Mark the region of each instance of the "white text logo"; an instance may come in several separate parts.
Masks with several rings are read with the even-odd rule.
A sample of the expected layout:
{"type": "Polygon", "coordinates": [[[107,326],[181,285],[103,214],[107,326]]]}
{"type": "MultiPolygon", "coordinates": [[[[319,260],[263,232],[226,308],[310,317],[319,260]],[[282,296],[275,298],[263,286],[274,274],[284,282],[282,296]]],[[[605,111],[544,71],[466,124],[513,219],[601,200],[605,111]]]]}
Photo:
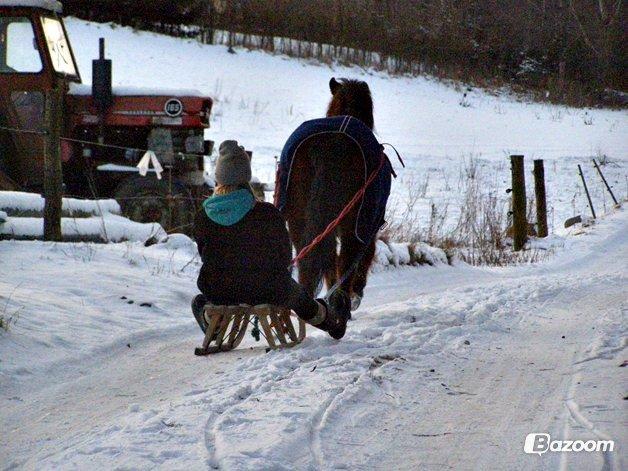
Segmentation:
{"type": "Polygon", "coordinates": [[[613,451],[614,447],[614,440],[551,440],[550,434],[544,433],[531,433],[526,436],[524,444],[524,453],[541,455],[549,451],[556,452],[576,452],[613,451]]]}

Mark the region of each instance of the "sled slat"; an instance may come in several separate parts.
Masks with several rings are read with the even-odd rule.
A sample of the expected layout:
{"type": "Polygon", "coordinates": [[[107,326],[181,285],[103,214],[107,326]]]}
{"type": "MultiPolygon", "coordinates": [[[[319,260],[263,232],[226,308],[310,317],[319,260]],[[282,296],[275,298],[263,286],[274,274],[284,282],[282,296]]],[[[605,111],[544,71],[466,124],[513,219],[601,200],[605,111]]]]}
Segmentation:
{"type": "Polygon", "coordinates": [[[225,335],[230,322],[233,316],[230,308],[224,308],[222,312],[221,321],[217,337],[216,338],[216,343],[218,347],[222,347],[225,335]]]}
{"type": "Polygon", "coordinates": [[[269,315],[272,321],[272,325],[274,326],[277,338],[282,345],[284,345],[287,343],[284,331],[284,326],[283,321],[281,317],[281,313],[277,311],[273,306],[269,310],[269,315]]]}
{"type": "Polygon", "coordinates": [[[235,348],[240,344],[246,333],[246,332],[250,317],[250,313],[245,313],[237,335],[231,345],[231,348],[235,348]]]}
{"type": "Polygon", "coordinates": [[[229,341],[228,339],[229,344],[233,344],[233,343],[237,336],[240,331],[241,324],[246,312],[241,310],[234,314],[233,319],[233,323],[232,328],[229,335],[229,341]]]}
{"type": "Polygon", "coordinates": [[[276,348],[276,344],[274,336],[271,328],[269,324],[268,313],[269,315],[268,308],[265,307],[259,311],[258,310],[258,315],[259,323],[262,327],[265,336],[270,348],[272,349],[276,348]]]}
{"type": "Polygon", "coordinates": [[[205,337],[203,344],[203,349],[207,349],[212,339],[213,339],[217,324],[222,319],[218,315],[214,314],[210,317],[205,337]]]}
{"type": "Polygon", "coordinates": [[[290,315],[290,311],[285,309],[280,313],[281,321],[285,328],[292,342],[298,342],[298,338],[293,325],[290,315]]]}
{"type": "Polygon", "coordinates": [[[305,322],[298,318],[299,328],[297,335],[291,316],[291,311],[284,307],[267,304],[255,306],[244,305],[234,306],[219,306],[207,304],[204,309],[204,316],[208,325],[203,342],[201,347],[195,349],[195,355],[207,355],[236,348],[243,339],[252,315],[258,316],[260,326],[271,349],[291,347],[301,342],[305,336],[305,322]]]}

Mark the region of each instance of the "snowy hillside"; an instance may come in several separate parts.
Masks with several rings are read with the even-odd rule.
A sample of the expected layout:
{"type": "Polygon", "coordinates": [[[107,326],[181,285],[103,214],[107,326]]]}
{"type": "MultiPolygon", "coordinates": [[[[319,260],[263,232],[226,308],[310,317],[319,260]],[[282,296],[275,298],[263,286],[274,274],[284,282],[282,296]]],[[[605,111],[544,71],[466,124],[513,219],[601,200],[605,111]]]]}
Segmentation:
{"type": "MultiPolygon", "coordinates": [[[[89,81],[91,59],[97,55],[98,37],[106,36],[108,56],[113,59],[115,85],[197,89],[217,99],[209,139],[236,138],[253,151],[255,172],[263,181],[274,179],[274,158],[293,129],[303,120],[323,115],[329,96],[327,86],[330,76],[362,78],[371,85],[375,101],[375,121],[380,140],[396,144],[408,164],[393,187],[399,205],[419,197],[414,210],[423,225],[430,216],[430,203],[450,207],[448,224],[455,223],[456,209],[464,204],[463,183],[472,179],[480,190],[507,199],[510,153],[525,153],[530,171],[533,158],[545,158],[551,225],[559,232],[538,245],[540,252],[553,244],[557,251],[542,262],[501,268],[475,267],[463,263],[377,268],[370,276],[363,301],[339,343],[309,326],[305,341],[293,349],[268,352],[248,334],[238,349],[208,357],[193,356],[203,337],[190,311],[200,265],[195,243],[179,233],[149,247],[138,241],[106,244],[0,240],[0,375],[0,469],[319,470],[622,470],[628,465],[626,412],[628,211],[613,209],[590,164],[590,158],[605,156],[603,168],[619,198],[626,198],[628,115],[620,111],[584,110],[519,102],[511,97],[461,91],[425,78],[395,78],[354,68],[328,66],[243,50],[229,55],[224,48],[70,19],[68,27],[84,80],[89,81]],[[549,433],[553,440],[614,440],[614,451],[525,454],[524,441],[529,433],[549,433]],[[583,163],[600,217],[595,224],[559,230],[565,217],[588,213],[576,170],[583,163]]],[[[0,207],[3,221],[41,206],[40,198],[22,194],[0,207]]],[[[381,240],[377,259],[399,261],[402,245],[384,253],[381,240]]],[[[81,208],[91,219],[93,208],[83,202],[81,208]]],[[[100,220],[116,221],[116,214],[101,215],[100,220]]],[[[79,202],[65,200],[65,212],[79,202]]],[[[106,212],[118,213],[116,202],[106,212]]]]}
{"type": "Polygon", "coordinates": [[[395,196],[390,207],[403,206],[409,188],[426,187],[416,205],[418,217],[426,223],[431,200],[447,208],[453,222],[460,204],[459,178],[464,160],[475,158],[486,189],[505,199],[510,179],[509,154],[525,154],[529,171],[534,158],[545,158],[550,226],[559,229],[566,217],[588,213],[576,166],[580,162],[591,181],[594,204],[601,209],[610,202],[591,166],[590,157],[606,156],[613,162],[604,168],[620,199],[627,195],[626,164],[628,157],[628,113],[621,111],[571,109],[559,106],[519,102],[508,96],[492,96],[476,90],[467,93],[426,78],[395,78],[357,68],[333,67],[239,48],[236,54],[229,54],[225,46],[205,46],[198,43],[145,32],[70,19],[67,23],[83,79],[88,84],[91,79],[91,61],[98,55],[98,37],[107,39],[107,56],[113,60],[113,85],[196,89],[216,99],[211,129],[206,134],[211,140],[237,139],[254,152],[254,172],[264,181],[274,181],[274,161],[290,133],[304,120],[323,116],[330,97],[327,85],[331,76],[357,78],[368,82],[374,97],[376,130],[380,141],[395,144],[408,164],[393,188],[395,196]]]}

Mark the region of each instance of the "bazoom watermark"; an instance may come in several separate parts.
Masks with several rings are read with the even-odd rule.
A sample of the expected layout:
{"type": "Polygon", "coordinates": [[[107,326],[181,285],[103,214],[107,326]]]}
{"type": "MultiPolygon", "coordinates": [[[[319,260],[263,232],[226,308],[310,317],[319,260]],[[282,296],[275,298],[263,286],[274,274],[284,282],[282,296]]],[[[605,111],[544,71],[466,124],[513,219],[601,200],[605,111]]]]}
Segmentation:
{"type": "Polygon", "coordinates": [[[526,436],[524,444],[524,452],[530,454],[537,454],[540,456],[548,451],[557,452],[604,452],[608,451],[612,452],[614,449],[614,440],[551,440],[550,434],[544,433],[531,433],[526,436]]]}

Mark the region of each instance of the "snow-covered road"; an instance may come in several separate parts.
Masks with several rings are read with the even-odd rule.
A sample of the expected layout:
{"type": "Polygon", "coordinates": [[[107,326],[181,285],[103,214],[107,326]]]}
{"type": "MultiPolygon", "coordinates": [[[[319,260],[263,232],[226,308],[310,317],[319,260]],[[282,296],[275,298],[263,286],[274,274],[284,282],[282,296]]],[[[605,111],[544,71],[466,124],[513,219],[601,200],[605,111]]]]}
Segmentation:
{"type": "Polygon", "coordinates": [[[85,256],[86,245],[65,245],[63,252],[49,244],[0,242],[0,258],[8,269],[0,284],[17,286],[8,308],[25,305],[17,324],[0,339],[1,462],[4,469],[111,469],[393,469],[620,469],[626,462],[626,369],[619,367],[626,358],[628,215],[624,210],[569,240],[555,259],[540,265],[502,269],[478,269],[460,265],[383,271],[373,275],[364,304],[343,341],[337,343],[313,331],[298,349],[267,353],[249,337],[239,350],[207,358],[194,358],[192,349],[201,339],[184,301],[186,289],[192,297],[194,268],[180,272],[186,258],[179,251],[163,252],[127,244],[99,246],[85,256]],[[547,453],[540,457],[522,452],[526,434],[545,431],[555,439],[615,439],[614,453],[547,453]],[[45,312],[39,293],[46,291],[49,312],[45,312]],[[61,274],[40,285],[48,270],[61,274]],[[63,267],[69,253],[75,254],[75,261],[63,267]],[[153,306],[136,306],[149,299],[153,306]]]}

